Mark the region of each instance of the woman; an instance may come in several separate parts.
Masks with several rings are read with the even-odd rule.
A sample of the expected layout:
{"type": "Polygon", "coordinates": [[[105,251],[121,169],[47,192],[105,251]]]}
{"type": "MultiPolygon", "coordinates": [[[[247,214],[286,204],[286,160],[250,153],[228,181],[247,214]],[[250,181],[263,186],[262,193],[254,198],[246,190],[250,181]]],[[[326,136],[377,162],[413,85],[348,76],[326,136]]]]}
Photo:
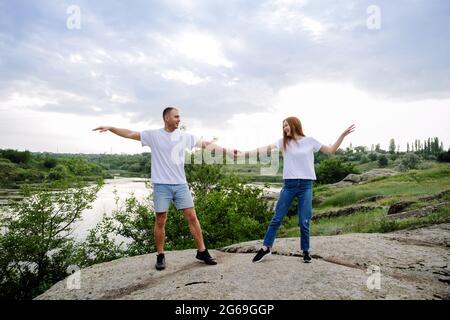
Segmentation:
{"type": "Polygon", "coordinates": [[[270,250],[274,242],[276,234],[294,198],[298,196],[298,216],[301,233],[300,247],[303,252],[303,259],[306,264],[312,261],[309,253],[310,245],[310,221],[312,210],[312,181],[316,179],[314,168],[314,152],[320,151],[327,154],[334,154],[341,144],[344,138],[350,133],[354,131],[354,125],[352,125],[344,131],[333,145],[329,146],[325,146],[312,137],[305,136],[303,132],[301,123],[299,119],[295,117],[289,117],[283,121],[283,138],[268,146],[248,152],[250,155],[276,148],[281,149],[284,157],[283,179],[284,181],[283,187],[276,205],[275,213],[267,230],[262,247],[253,259],[253,262],[260,262],[263,258],[271,253],[270,250]]]}

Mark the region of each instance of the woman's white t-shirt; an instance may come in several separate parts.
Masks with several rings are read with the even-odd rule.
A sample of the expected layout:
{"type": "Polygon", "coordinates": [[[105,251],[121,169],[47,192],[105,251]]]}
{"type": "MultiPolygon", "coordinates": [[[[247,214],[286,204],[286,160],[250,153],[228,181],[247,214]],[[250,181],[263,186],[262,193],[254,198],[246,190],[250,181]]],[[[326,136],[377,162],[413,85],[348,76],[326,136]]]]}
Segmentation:
{"type": "Polygon", "coordinates": [[[152,183],[167,184],[182,184],[187,183],[184,169],[185,157],[185,151],[193,149],[199,140],[196,136],[179,130],[177,129],[172,132],[168,132],[163,128],[159,129],[153,130],[145,130],[140,133],[142,146],[149,146],[151,149],[151,179],[152,183]]]}
{"type": "Polygon", "coordinates": [[[283,143],[283,139],[278,140],[274,143],[278,149],[280,149],[283,153],[284,158],[283,179],[307,179],[316,180],[316,177],[314,167],[314,152],[318,152],[322,146],[320,142],[311,137],[303,137],[298,140],[291,140],[288,142],[286,150],[284,150],[283,143]]]}

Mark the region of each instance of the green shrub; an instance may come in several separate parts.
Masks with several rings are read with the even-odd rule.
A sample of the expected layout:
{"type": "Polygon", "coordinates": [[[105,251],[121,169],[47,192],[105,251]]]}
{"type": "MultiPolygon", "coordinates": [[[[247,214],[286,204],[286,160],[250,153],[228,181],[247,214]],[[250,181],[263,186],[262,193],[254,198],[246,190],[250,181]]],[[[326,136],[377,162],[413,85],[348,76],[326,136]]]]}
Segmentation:
{"type": "Polygon", "coordinates": [[[344,178],[351,173],[359,173],[354,164],[346,162],[337,157],[333,157],[322,161],[322,162],[316,165],[315,170],[317,178],[317,182],[321,184],[327,184],[334,183],[340,181],[344,178]]]}
{"type": "Polygon", "coordinates": [[[437,161],[440,162],[445,162],[450,163],[450,148],[447,152],[443,152],[439,153],[439,155],[437,157],[437,161]]]}
{"type": "Polygon", "coordinates": [[[364,164],[369,162],[370,161],[368,157],[369,156],[363,155],[362,155],[359,162],[361,163],[359,164],[364,164]]]}
{"type": "Polygon", "coordinates": [[[378,166],[381,168],[386,167],[388,164],[388,160],[386,156],[384,155],[380,155],[378,158],[378,166]]]}
{"type": "Polygon", "coordinates": [[[31,153],[28,151],[20,151],[9,149],[5,150],[0,150],[0,157],[7,159],[14,163],[21,164],[28,164],[31,158],[31,153]]]}
{"type": "Polygon", "coordinates": [[[45,168],[50,169],[55,168],[58,163],[57,159],[52,157],[46,157],[42,162],[42,164],[45,168]]]}
{"type": "Polygon", "coordinates": [[[420,163],[420,157],[413,153],[408,153],[399,159],[398,169],[401,171],[407,171],[413,169],[417,169],[420,163]]]}
{"type": "Polygon", "coordinates": [[[371,153],[369,153],[368,157],[370,161],[376,161],[378,158],[377,154],[373,152],[371,153]]]}
{"type": "Polygon", "coordinates": [[[52,169],[51,169],[48,175],[48,179],[51,180],[55,181],[56,180],[63,180],[67,179],[71,176],[68,169],[63,165],[61,164],[59,164],[52,169]]]}

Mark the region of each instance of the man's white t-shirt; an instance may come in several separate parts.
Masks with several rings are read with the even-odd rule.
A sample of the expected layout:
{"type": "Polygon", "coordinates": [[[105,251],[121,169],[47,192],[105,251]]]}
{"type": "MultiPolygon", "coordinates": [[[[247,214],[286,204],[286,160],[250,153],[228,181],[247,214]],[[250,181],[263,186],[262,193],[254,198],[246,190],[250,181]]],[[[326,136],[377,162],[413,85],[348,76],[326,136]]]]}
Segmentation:
{"type": "Polygon", "coordinates": [[[193,150],[199,139],[195,136],[177,129],[172,132],[168,132],[163,128],[160,129],[152,130],[145,130],[140,133],[142,146],[148,146],[151,150],[151,179],[152,183],[167,184],[182,184],[187,183],[184,169],[185,157],[185,150],[193,150]]]}
{"type": "Polygon", "coordinates": [[[322,146],[320,142],[311,137],[303,137],[298,140],[290,140],[285,151],[283,147],[283,139],[278,140],[274,143],[278,149],[282,150],[284,158],[283,179],[307,179],[316,180],[316,177],[314,167],[314,152],[318,152],[322,146]]]}

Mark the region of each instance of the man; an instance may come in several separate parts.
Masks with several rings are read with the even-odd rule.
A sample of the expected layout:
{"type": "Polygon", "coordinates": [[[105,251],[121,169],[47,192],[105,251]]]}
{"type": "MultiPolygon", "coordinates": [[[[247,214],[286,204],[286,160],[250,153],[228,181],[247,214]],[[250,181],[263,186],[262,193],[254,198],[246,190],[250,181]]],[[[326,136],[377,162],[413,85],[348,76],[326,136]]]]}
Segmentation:
{"type": "Polygon", "coordinates": [[[210,255],[204,244],[201,227],[196,215],[191,193],[188,187],[184,169],[185,149],[192,150],[195,146],[203,149],[225,151],[235,157],[233,150],[228,150],[220,147],[211,142],[200,140],[193,135],[179,130],[180,117],[179,110],[174,107],[167,107],[163,112],[164,128],[139,132],[107,126],[101,126],[92,130],[103,132],[108,131],[125,138],[141,141],[142,146],[150,146],[152,158],[151,169],[151,178],[153,186],[153,196],[155,211],[155,226],[154,231],[157,254],[156,269],[161,270],[165,269],[164,241],[165,237],[165,224],[170,203],[173,202],[178,210],[183,210],[184,215],[188,222],[190,231],[196,243],[197,249],[196,258],[210,265],[218,264],[210,255]]]}

